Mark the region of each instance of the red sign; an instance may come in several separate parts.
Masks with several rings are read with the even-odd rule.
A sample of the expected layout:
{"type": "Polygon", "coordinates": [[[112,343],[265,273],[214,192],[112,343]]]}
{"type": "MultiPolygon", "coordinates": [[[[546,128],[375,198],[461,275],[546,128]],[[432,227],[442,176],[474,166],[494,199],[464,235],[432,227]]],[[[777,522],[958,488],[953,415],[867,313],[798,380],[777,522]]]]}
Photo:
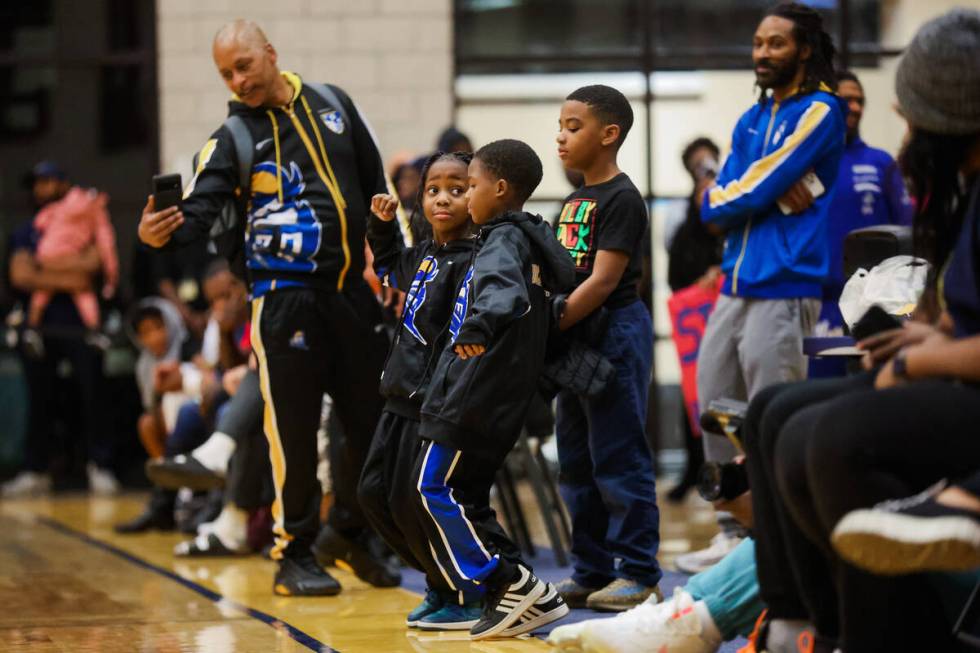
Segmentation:
{"type": "Polygon", "coordinates": [[[720,275],[714,287],[708,288],[695,284],[673,294],[668,301],[673,330],[672,336],[678,353],[681,371],[681,389],[693,433],[700,436],[699,413],[697,391],[697,359],[701,341],[703,337],[708,319],[725,279],[720,275]]]}

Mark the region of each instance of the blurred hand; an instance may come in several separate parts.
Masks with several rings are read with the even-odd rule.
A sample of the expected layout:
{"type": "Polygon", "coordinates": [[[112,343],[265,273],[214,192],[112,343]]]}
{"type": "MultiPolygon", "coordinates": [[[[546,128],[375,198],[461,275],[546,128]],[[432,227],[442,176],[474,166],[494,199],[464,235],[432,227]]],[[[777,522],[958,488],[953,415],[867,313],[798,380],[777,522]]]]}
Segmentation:
{"type": "Polygon", "coordinates": [[[371,212],[381,220],[387,222],[394,220],[396,216],[396,211],[399,204],[397,197],[387,194],[377,194],[372,197],[371,206],[371,212]]]}
{"type": "Polygon", "coordinates": [[[713,503],[716,510],[729,512],[742,525],[751,530],[754,522],[751,498],[751,490],[731,500],[720,500],[713,503]]]}
{"type": "Polygon", "coordinates": [[[484,345],[472,344],[457,344],[454,348],[455,353],[463,360],[466,360],[470,358],[474,358],[481,355],[486,351],[486,347],[484,345]]]}
{"type": "Polygon", "coordinates": [[[154,369],[153,378],[153,386],[156,393],[161,394],[168,392],[173,392],[181,390],[183,386],[182,375],[180,369],[180,365],[178,361],[166,361],[156,365],[154,369]]]}
{"type": "Polygon", "coordinates": [[[711,266],[698,280],[696,283],[706,290],[713,290],[716,286],[719,279],[722,273],[720,266],[711,266]]]}
{"type": "Polygon", "coordinates": [[[923,322],[906,321],[901,328],[888,330],[869,337],[857,343],[856,348],[867,351],[861,363],[865,369],[871,369],[889,359],[902,348],[930,341],[946,341],[950,337],[937,328],[923,322]]]}
{"type": "Polygon", "coordinates": [[[807,209],[814,203],[814,199],[810,191],[802,180],[798,180],[784,195],[779,198],[778,202],[788,206],[791,214],[797,214],[807,209]]]}
{"type": "Polygon", "coordinates": [[[249,369],[249,365],[241,365],[228,370],[222,377],[222,387],[229,396],[234,396],[238,390],[243,379],[249,369]]]}
{"type": "Polygon", "coordinates": [[[172,235],[184,222],[184,217],[177,206],[171,207],[155,213],[154,206],[154,197],[150,195],[143,210],[138,229],[138,237],[144,243],[155,248],[164,247],[172,235]]]}

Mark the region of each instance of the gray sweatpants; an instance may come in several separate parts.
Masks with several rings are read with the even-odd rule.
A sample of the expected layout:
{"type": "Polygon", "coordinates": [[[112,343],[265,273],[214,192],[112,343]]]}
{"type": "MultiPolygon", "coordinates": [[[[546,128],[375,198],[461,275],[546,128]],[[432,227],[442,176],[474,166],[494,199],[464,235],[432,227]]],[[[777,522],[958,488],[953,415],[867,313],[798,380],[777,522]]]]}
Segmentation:
{"type": "MultiPolygon", "coordinates": [[[[803,338],[809,335],[819,316],[822,301],[815,298],[789,299],[757,299],[720,295],[709,319],[699,350],[697,376],[698,402],[703,411],[713,399],[726,398],[747,401],[765,387],[777,383],[805,379],[807,371],[807,361],[802,349],[803,338]]],[[[740,452],[723,434],[705,433],[703,442],[706,461],[728,462],[740,452]]]]}

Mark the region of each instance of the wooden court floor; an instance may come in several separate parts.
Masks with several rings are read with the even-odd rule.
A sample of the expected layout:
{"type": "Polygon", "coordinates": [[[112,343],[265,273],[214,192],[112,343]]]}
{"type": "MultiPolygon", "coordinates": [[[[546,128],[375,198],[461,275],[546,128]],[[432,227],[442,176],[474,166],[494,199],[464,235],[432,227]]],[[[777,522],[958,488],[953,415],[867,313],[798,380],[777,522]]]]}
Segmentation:
{"type": "MultiPolygon", "coordinates": [[[[332,570],[345,589],[339,596],[324,598],[281,598],[271,594],[273,563],[258,557],[179,560],[172,555],[173,546],[187,536],[176,534],[115,535],[110,525],[139,513],[144,499],[139,495],[108,499],[68,495],[45,499],[0,501],[0,651],[11,653],[226,653],[317,651],[347,653],[374,652],[453,653],[457,652],[512,653],[549,650],[546,643],[533,638],[470,642],[466,633],[424,633],[404,627],[404,617],[421,597],[404,589],[374,589],[342,570],[332,570]]],[[[705,543],[714,530],[710,514],[692,498],[682,508],[663,507],[662,560],[705,543]]]]}

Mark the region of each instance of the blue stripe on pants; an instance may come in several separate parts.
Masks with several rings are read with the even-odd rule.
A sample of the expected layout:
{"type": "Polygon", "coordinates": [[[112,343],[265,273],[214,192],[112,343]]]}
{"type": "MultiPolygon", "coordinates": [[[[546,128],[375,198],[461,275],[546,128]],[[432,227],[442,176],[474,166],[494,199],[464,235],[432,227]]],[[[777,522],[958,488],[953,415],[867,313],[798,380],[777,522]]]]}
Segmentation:
{"type": "Polygon", "coordinates": [[[491,556],[476,534],[474,527],[467,517],[464,508],[454,499],[449,480],[463,452],[430,441],[426,448],[417,487],[423,504],[439,531],[441,542],[433,542],[433,546],[444,546],[454,567],[446,570],[463,584],[479,584],[496,569],[499,562],[496,556],[491,556]]]}

